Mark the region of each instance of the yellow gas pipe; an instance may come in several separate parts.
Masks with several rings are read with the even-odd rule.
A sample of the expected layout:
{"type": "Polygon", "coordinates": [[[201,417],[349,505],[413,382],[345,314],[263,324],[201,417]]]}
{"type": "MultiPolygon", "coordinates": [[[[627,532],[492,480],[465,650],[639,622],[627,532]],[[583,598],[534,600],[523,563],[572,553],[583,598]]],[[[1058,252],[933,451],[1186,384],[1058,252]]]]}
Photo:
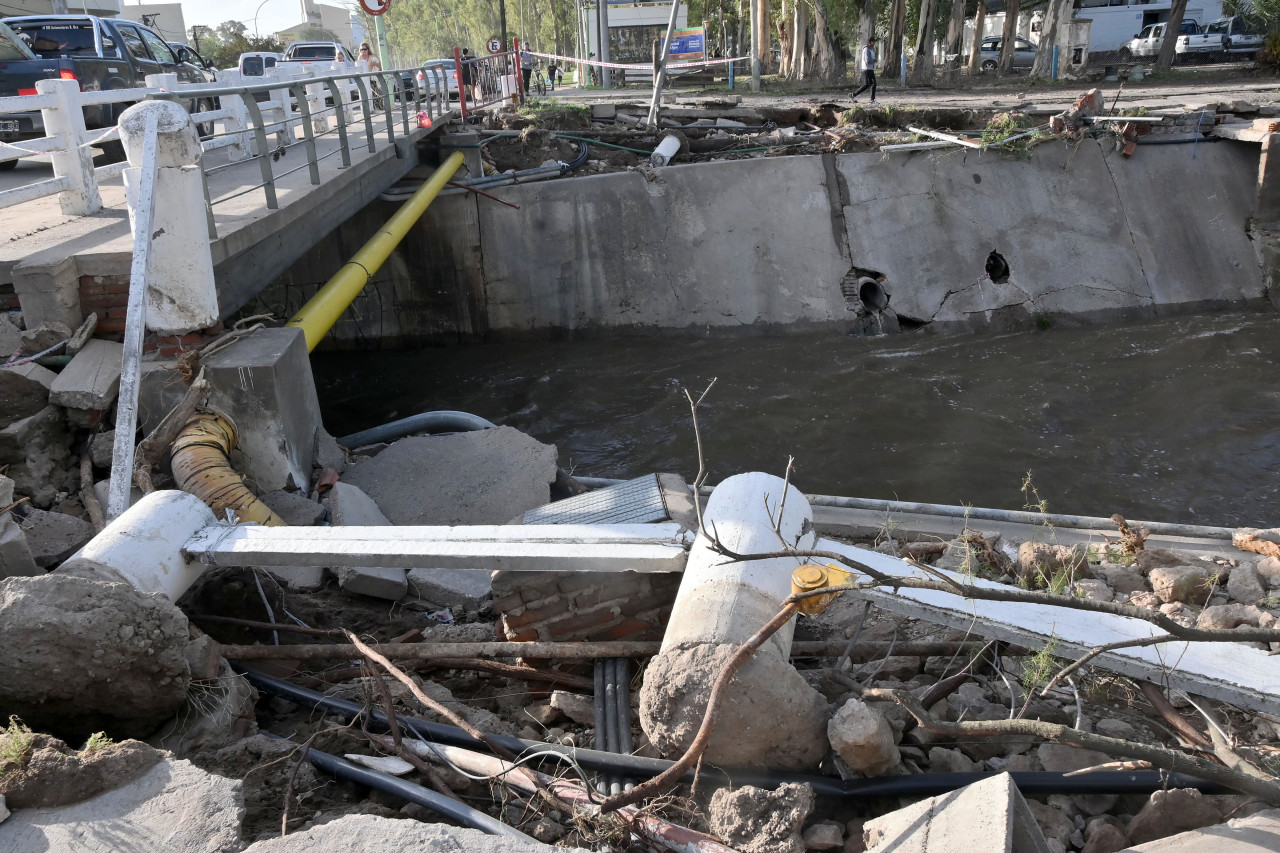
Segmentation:
{"type": "Polygon", "coordinates": [[[170,450],[171,467],[179,489],[191,493],[209,505],[219,520],[225,519],[225,509],[233,509],[239,521],[248,521],[270,526],[285,526],[286,522],[255,496],[245,484],[241,476],[230,467],[229,456],[237,441],[236,429],[230,419],[214,410],[198,410],[186,423],[170,450]]]}
{"type": "Polygon", "coordinates": [[[463,152],[452,153],[427,181],[391,218],[294,316],[287,325],[303,329],[309,353],[313,351],[394,250],[463,163],[463,152]]]}

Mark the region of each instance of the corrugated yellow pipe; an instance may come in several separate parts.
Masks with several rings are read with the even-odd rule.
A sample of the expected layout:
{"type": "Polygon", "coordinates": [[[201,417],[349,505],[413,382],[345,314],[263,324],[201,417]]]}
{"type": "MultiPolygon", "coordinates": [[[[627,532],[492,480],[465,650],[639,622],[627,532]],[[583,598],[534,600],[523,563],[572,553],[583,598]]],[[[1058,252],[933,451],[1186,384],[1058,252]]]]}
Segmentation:
{"type": "Polygon", "coordinates": [[[237,519],[271,526],[285,526],[286,522],[255,496],[245,484],[241,476],[230,467],[229,456],[237,441],[236,426],[225,416],[212,410],[197,410],[180,432],[170,451],[171,465],[178,487],[196,496],[210,506],[216,517],[223,520],[227,508],[234,509],[237,519]]]}
{"type": "Polygon", "coordinates": [[[303,328],[309,352],[316,347],[384,262],[463,163],[463,152],[455,152],[447,158],[431,177],[391,218],[294,316],[287,325],[303,328]]]}

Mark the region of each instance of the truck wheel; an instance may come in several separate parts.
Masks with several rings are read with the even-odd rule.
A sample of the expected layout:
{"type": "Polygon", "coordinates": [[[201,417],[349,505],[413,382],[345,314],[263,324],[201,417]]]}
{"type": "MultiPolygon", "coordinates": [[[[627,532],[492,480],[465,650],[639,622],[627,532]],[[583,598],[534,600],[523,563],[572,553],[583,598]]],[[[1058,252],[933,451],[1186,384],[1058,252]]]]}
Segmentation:
{"type": "Polygon", "coordinates": [[[1133,59],[1132,51],[1126,45],[1118,50],[1118,57],[1121,62],[1126,63],[1131,62],[1133,59]]]}
{"type": "Polygon", "coordinates": [[[0,162],[0,172],[9,171],[15,169],[18,163],[18,160],[7,160],[9,161],[0,162]]]}
{"type": "MultiPolygon", "coordinates": [[[[196,122],[196,127],[198,135],[201,139],[205,139],[213,135],[216,131],[215,121],[196,122]]],[[[201,112],[212,111],[216,108],[212,100],[208,99],[201,99],[196,102],[194,108],[193,112],[201,112]]]]}

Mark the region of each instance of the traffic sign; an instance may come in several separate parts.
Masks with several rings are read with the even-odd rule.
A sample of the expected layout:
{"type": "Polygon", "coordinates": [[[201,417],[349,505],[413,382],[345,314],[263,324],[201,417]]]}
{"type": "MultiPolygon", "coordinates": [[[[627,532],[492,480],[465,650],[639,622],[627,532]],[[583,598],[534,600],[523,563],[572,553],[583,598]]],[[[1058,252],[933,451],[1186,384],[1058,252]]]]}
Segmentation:
{"type": "Polygon", "coordinates": [[[373,16],[379,16],[384,14],[387,10],[390,4],[391,0],[359,0],[360,5],[365,12],[373,16]]]}
{"type": "Polygon", "coordinates": [[[488,40],[487,45],[488,52],[491,54],[496,54],[501,53],[503,48],[502,42],[498,37],[493,37],[488,40]]]}

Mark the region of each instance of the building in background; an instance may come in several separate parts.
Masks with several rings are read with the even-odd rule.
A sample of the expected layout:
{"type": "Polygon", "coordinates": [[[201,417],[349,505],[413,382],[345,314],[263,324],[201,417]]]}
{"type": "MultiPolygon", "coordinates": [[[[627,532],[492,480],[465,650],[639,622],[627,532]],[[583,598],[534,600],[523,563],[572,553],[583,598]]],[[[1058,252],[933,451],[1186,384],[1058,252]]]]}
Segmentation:
{"type": "MultiPolygon", "coordinates": [[[[176,2],[169,3],[126,4],[121,12],[121,17],[148,25],[160,33],[166,41],[187,43],[191,41],[185,22],[181,4],[176,2]]],[[[71,6],[76,4],[71,2],[71,6]]]]}
{"type": "MultiPolygon", "coordinates": [[[[75,14],[87,14],[105,17],[113,17],[121,14],[123,0],[68,0],[67,4],[68,12],[75,14]]],[[[12,0],[3,4],[6,16],[22,14],[39,15],[54,14],[53,0],[12,0]],[[11,11],[16,7],[22,11],[11,11]]]]}
{"type": "Polygon", "coordinates": [[[316,3],[311,0],[301,0],[303,20],[299,23],[276,32],[275,35],[286,45],[299,40],[299,34],[309,28],[322,28],[335,34],[340,42],[349,48],[355,48],[354,35],[352,25],[352,14],[348,9],[326,4],[316,3]]]}

